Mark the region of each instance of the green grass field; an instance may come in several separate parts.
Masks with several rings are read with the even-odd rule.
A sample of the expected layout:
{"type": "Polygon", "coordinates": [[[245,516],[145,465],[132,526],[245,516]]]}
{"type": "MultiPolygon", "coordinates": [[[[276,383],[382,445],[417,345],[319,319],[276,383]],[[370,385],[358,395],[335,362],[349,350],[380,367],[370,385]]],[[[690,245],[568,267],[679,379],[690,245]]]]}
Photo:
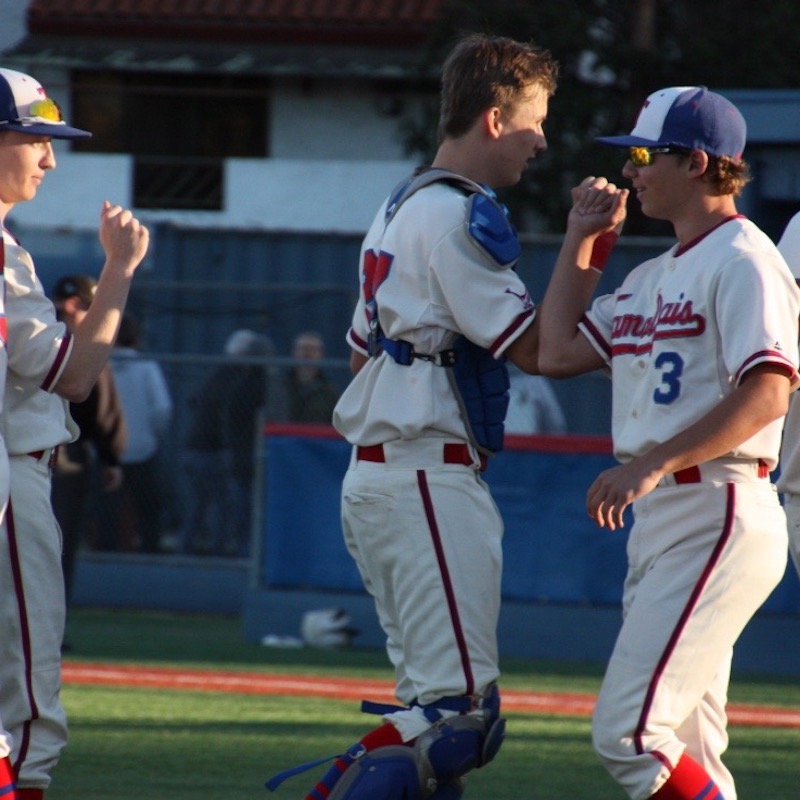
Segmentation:
{"type": "MultiPolygon", "coordinates": [[[[300,800],[324,767],[286,781],[274,794],[265,790],[264,781],[286,767],[339,752],[375,724],[375,719],[360,713],[357,702],[327,699],[67,684],[62,694],[71,724],[71,740],[55,772],[48,800],[139,800],[188,800],[196,797],[211,800],[247,800],[251,798],[300,800]]],[[[68,662],[101,662],[232,670],[391,679],[383,652],[354,649],[343,651],[272,649],[243,640],[238,620],[201,616],[81,610],[70,613],[68,662]]],[[[495,762],[471,774],[465,799],[490,800],[624,800],[624,795],[606,774],[591,751],[589,718],[510,712],[506,741],[495,762]]],[[[798,800],[797,760],[800,752],[800,729],[732,726],[728,762],[738,781],[740,800],[798,800]]],[[[501,686],[516,690],[594,692],[599,687],[602,665],[507,660],[501,686]]],[[[800,707],[800,687],[789,680],[770,681],[747,676],[734,676],[730,701],[800,707]]]]}

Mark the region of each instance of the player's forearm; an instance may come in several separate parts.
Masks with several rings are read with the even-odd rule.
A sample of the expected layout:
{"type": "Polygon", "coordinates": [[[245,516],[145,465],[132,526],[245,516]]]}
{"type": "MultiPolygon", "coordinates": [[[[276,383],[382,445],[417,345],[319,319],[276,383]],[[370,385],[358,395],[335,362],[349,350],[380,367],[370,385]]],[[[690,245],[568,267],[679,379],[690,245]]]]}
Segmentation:
{"type": "Polygon", "coordinates": [[[787,413],[789,400],[789,379],[778,366],[763,365],[752,370],[752,374],[732,393],[699,420],[682,432],[654,448],[639,460],[651,470],[663,475],[700,464],[725,455],[733,451],[765,427],[787,413]]]}
{"type": "Polygon", "coordinates": [[[70,357],[55,388],[59,395],[73,402],[80,402],[87,397],[108,359],[115,341],[132,282],[132,273],[129,277],[121,271],[110,271],[106,268],[100,277],[94,299],[84,318],[72,333],[73,345],[70,357]]]}
{"type": "Polygon", "coordinates": [[[542,374],[554,377],[567,377],[596,369],[602,365],[602,361],[593,351],[577,327],[597,285],[601,271],[625,220],[628,190],[621,190],[603,178],[588,177],[572,190],[573,206],[568,216],[567,229],[548,289],[539,310],[541,326],[539,364],[542,374]],[[598,259],[593,256],[594,246],[605,233],[610,237],[598,259]]]}
{"type": "Polygon", "coordinates": [[[537,315],[539,319],[539,367],[542,373],[554,377],[564,377],[577,374],[597,365],[586,366],[580,354],[585,352],[581,341],[583,337],[578,330],[578,323],[584,313],[599,280],[599,273],[589,267],[594,237],[587,237],[568,229],[563,242],[544,298],[537,308],[537,315]]]}
{"type": "Polygon", "coordinates": [[[88,340],[86,336],[81,339],[76,334],[72,352],[69,360],[63,371],[61,376],[55,387],[55,392],[71,402],[81,402],[85,400],[94,384],[103,366],[107,363],[112,344],[101,340],[88,340]]]}

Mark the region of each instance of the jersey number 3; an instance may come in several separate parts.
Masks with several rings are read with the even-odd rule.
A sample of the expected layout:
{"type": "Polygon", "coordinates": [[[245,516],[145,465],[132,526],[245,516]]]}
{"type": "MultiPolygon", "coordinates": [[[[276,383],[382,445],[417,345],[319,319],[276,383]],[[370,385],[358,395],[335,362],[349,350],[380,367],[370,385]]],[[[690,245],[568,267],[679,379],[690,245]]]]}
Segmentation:
{"type": "Polygon", "coordinates": [[[683,373],[684,361],[677,352],[661,352],[655,360],[655,368],[661,370],[661,384],[653,393],[654,403],[668,405],[675,401],[679,396],[681,389],[680,379],[683,373]]]}

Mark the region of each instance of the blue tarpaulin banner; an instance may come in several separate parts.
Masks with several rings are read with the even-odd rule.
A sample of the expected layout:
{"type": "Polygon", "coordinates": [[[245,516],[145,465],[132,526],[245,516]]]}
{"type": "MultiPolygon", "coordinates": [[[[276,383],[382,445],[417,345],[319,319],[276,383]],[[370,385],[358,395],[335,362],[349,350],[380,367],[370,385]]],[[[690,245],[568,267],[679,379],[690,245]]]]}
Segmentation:
{"type": "MultiPolygon", "coordinates": [[[[626,511],[626,529],[614,531],[598,528],[586,515],[585,493],[598,473],[616,464],[607,437],[543,436],[507,436],[506,448],[490,460],[485,476],[505,523],[503,597],[519,601],[606,605],[619,605],[626,568],[625,539],[633,517],[626,511]]],[[[265,431],[264,466],[265,494],[261,573],[263,582],[269,587],[364,591],[360,576],[343,543],[339,513],[341,482],[349,463],[351,447],[328,426],[288,425],[268,425],[265,431]]],[[[782,613],[800,612],[800,583],[791,564],[783,581],[766,603],[764,610],[782,613]]]]}

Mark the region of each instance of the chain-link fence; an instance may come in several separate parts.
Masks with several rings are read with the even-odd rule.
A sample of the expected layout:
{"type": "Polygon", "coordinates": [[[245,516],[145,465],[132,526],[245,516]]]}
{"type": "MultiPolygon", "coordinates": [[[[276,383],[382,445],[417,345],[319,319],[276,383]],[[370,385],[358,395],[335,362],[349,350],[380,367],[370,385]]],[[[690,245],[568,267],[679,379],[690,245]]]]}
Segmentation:
{"type": "MultiPolygon", "coordinates": [[[[122,455],[123,484],[117,491],[104,490],[102,463],[95,461],[83,527],[82,547],[88,550],[133,553],[154,553],[246,558],[252,554],[253,537],[259,535],[251,511],[260,506],[262,487],[259,480],[264,421],[330,424],[331,409],[350,376],[347,362],[328,358],[314,363],[289,357],[236,355],[212,356],[172,356],[147,354],[140,357],[156,363],[166,381],[173,408],[168,422],[161,433],[157,452],[141,460],[131,460],[134,452],[122,455]]],[[[140,432],[128,422],[128,451],[135,451],[140,432]]],[[[122,407],[132,399],[121,394],[122,407]]]]}
{"type": "MultiPolygon", "coordinates": [[[[260,477],[264,422],[290,422],[302,424],[330,424],[332,407],[351,378],[348,360],[323,358],[313,363],[290,356],[159,354],[141,354],[141,358],[155,362],[166,380],[172,407],[168,424],[159,436],[158,453],[143,460],[131,460],[131,455],[123,456],[124,483],[117,491],[104,491],[102,465],[95,462],[84,522],[81,547],[94,551],[247,558],[254,554],[254,542],[261,534],[261,520],[253,517],[264,506],[263,481],[260,477]]],[[[598,433],[595,417],[608,414],[586,414],[586,405],[604,407],[608,404],[609,382],[598,373],[564,381],[551,382],[567,416],[567,434],[598,433]]],[[[129,449],[133,450],[140,433],[128,420],[129,449]]],[[[132,399],[121,392],[123,406],[132,399]]]]}

